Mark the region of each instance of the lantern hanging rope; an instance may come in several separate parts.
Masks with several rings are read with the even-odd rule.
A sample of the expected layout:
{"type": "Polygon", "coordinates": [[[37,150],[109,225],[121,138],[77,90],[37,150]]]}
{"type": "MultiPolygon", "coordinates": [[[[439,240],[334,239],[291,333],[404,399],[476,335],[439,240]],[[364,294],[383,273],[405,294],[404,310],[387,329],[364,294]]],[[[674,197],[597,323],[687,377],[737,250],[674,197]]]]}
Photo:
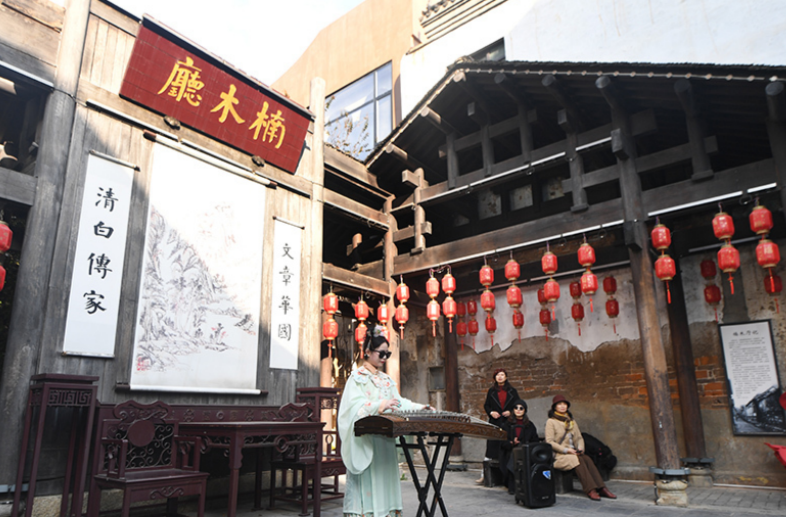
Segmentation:
{"type": "Polygon", "coordinates": [[[667,302],[671,304],[671,297],[669,285],[669,281],[673,279],[676,274],[676,263],[666,252],[671,243],[671,234],[669,229],[660,222],[659,218],[656,218],[656,224],[651,233],[652,244],[655,249],[661,252],[661,256],[655,261],[655,271],[656,275],[661,281],[665,282],[667,294],[667,302]]]}
{"type": "Polygon", "coordinates": [[[396,297],[400,302],[395,311],[395,315],[394,316],[399,326],[400,334],[400,339],[403,339],[403,334],[405,326],[409,318],[409,311],[405,304],[410,297],[409,287],[403,282],[403,274],[400,278],[400,283],[397,287],[396,292],[396,297]]]}

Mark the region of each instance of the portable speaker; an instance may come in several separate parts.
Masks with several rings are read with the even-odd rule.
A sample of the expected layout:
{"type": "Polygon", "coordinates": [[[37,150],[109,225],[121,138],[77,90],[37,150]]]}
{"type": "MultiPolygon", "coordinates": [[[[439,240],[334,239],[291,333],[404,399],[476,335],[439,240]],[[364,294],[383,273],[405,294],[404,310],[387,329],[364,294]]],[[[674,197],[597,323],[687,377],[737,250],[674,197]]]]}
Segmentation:
{"type": "Polygon", "coordinates": [[[545,443],[530,443],[520,445],[514,448],[513,452],[515,468],[516,492],[516,503],[521,502],[528,507],[533,508],[549,506],[555,504],[555,488],[552,473],[553,457],[551,445],[545,443]]]}

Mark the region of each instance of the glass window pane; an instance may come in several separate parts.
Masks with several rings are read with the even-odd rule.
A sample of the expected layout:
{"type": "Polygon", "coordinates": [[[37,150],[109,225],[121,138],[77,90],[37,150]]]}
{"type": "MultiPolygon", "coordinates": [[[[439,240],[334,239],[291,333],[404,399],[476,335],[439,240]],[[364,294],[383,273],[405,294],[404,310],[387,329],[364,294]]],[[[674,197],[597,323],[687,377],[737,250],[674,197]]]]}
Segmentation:
{"type": "Polygon", "coordinates": [[[392,90],[392,64],[388,63],[376,71],[377,77],[377,97],[388,92],[392,90]]]}
{"type": "Polygon", "coordinates": [[[364,104],[372,100],[374,96],[373,90],[374,86],[373,78],[373,74],[370,74],[357,81],[332,95],[327,97],[326,102],[326,121],[331,122],[343,114],[350,113],[364,104]]]}
{"type": "Polygon", "coordinates": [[[373,148],[371,129],[373,128],[373,104],[370,104],[325,126],[325,140],[329,144],[359,160],[363,160],[373,148]]]}
{"type": "Polygon", "coordinates": [[[377,101],[377,122],[376,143],[381,141],[390,134],[392,127],[392,114],[391,95],[387,95],[377,101]]]}

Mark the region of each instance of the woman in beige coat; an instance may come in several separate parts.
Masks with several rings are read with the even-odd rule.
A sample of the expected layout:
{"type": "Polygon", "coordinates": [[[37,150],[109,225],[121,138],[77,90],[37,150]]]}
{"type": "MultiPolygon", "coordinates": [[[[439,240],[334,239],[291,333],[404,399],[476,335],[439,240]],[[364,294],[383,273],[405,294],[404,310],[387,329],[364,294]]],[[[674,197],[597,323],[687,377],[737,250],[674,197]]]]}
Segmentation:
{"type": "Polygon", "coordinates": [[[564,471],[575,470],[585,492],[592,500],[599,501],[601,496],[616,499],[615,495],[609,491],[591,458],[584,454],[584,441],[579,427],[568,410],[570,403],[563,395],[558,394],[554,396],[551,409],[548,414],[549,418],[546,424],[545,433],[545,441],[551,445],[555,454],[554,468],[564,471]]]}

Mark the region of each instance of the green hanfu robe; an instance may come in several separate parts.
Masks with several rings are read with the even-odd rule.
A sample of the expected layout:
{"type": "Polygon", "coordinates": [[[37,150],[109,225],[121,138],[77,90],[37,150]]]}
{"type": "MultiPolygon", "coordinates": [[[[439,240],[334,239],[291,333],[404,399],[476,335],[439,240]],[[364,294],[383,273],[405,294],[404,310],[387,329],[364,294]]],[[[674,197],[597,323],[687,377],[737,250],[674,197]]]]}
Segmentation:
{"type": "Polygon", "coordinates": [[[394,380],[384,372],[372,373],[363,366],[352,372],[345,386],[341,401],[338,422],[342,458],[347,470],[344,500],[344,515],[368,517],[400,517],[403,508],[397,452],[394,439],[376,435],[354,436],[354,422],[364,417],[379,414],[379,408],[382,402],[394,398],[399,401],[401,410],[424,409],[424,405],[412,402],[399,394],[394,380]]]}

